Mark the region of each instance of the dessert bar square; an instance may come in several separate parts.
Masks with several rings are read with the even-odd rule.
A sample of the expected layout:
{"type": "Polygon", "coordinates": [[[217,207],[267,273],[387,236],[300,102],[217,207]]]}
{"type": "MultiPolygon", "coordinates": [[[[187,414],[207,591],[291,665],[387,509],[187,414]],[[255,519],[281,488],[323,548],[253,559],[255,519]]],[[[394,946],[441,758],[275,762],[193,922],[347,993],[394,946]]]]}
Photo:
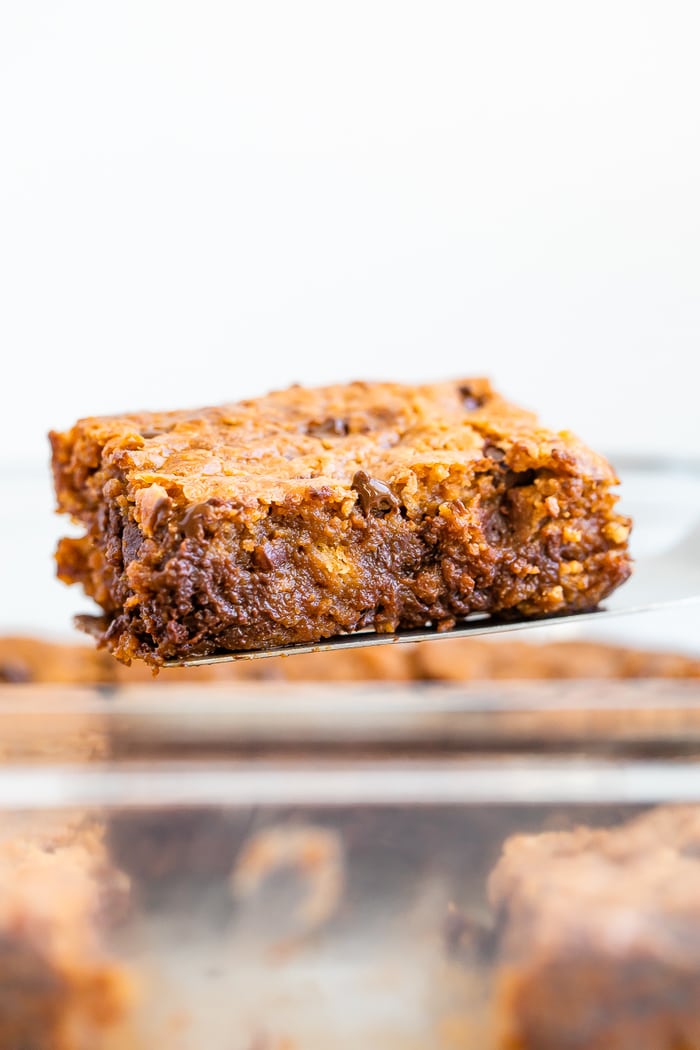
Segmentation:
{"type": "Polygon", "coordinates": [[[481,378],[431,384],[355,383],[312,389],[296,387],[256,399],[201,410],[86,418],[65,433],[51,433],[57,506],[85,528],[83,537],[62,539],[56,556],[61,580],[80,583],[104,612],[90,624],[99,641],[125,662],[137,656],[155,665],[167,659],[312,641],[369,627],[385,633],[432,623],[447,627],[470,613],[552,614],[593,608],[629,575],[628,520],[616,512],[615,475],[609,464],[570,434],[543,429],[535,416],[508,403],[481,378]]]}
{"type": "Polygon", "coordinates": [[[54,822],[42,817],[13,818],[5,814],[0,849],[0,1047],[40,1050],[92,1050],[114,1046],[129,1017],[133,984],[126,968],[106,950],[104,932],[128,907],[129,879],[111,866],[104,844],[102,825],[86,817],[54,822]]]}
{"type": "Polygon", "coordinates": [[[658,807],[622,826],[609,829],[579,828],[570,832],[515,836],[506,842],[503,855],[490,880],[490,897],[495,908],[500,962],[496,969],[495,1013],[499,1020],[499,1047],[523,1050],[672,1050],[700,1046],[700,806],[658,807]]]}

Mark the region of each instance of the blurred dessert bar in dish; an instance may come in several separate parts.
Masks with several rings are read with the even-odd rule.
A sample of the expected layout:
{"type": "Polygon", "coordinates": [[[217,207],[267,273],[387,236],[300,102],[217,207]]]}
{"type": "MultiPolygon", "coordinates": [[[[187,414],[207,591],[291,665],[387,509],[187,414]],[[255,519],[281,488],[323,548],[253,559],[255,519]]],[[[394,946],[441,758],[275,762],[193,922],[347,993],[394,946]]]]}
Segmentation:
{"type": "MultiPolygon", "coordinates": [[[[700,658],[676,652],[652,651],[590,641],[551,642],[547,644],[513,641],[502,636],[495,640],[449,639],[406,646],[386,646],[297,655],[293,659],[275,657],[262,661],[238,662],[169,669],[158,678],[159,685],[205,682],[305,682],[413,681],[456,682],[499,680],[558,679],[700,678],[700,658]]],[[[92,685],[110,685],[151,682],[153,678],[150,669],[140,662],[126,667],[105,652],[84,644],[59,643],[31,637],[0,636],[0,684],[41,683],[92,685]]]]}
{"type": "Polygon", "coordinates": [[[115,1046],[129,1015],[133,988],[125,968],[105,950],[103,931],[126,912],[129,880],[109,863],[100,824],[82,816],[71,820],[12,816],[5,818],[0,844],[0,984],[3,1006],[0,1012],[0,1047],[10,1050],[97,1050],[115,1046]]]}
{"type": "Polygon", "coordinates": [[[568,832],[514,836],[505,843],[502,857],[490,879],[490,897],[495,910],[498,941],[495,1011],[500,1031],[497,1047],[510,1050],[673,1050],[700,1046],[700,810],[698,806],[659,807],[621,826],[608,829],[579,828],[568,832]]]}
{"type": "Polygon", "coordinates": [[[83,537],[62,539],[56,556],[61,580],[80,583],[104,613],[87,625],[105,647],[126,663],[136,656],[156,665],[170,659],[315,641],[369,627],[384,633],[431,623],[447,628],[471,613],[538,615],[592,609],[629,576],[628,520],[616,511],[616,476],[607,462],[568,433],[545,430],[534,415],[508,403],[482,378],[421,385],[361,382],[313,389],[295,387],[260,398],[197,411],[151,412],[83,419],[66,432],[50,434],[58,508],[84,527],[83,537]]]}

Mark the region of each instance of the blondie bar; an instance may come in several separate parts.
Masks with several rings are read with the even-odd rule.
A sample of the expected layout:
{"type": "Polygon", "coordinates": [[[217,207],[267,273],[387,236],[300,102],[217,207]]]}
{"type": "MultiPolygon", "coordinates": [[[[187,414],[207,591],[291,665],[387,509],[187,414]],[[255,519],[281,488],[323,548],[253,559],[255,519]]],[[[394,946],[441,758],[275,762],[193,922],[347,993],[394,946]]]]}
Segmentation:
{"type": "Polygon", "coordinates": [[[672,1050],[700,1046],[700,806],[660,807],[610,830],[582,827],[570,832],[515,836],[506,842],[503,855],[490,880],[490,896],[496,912],[496,929],[499,943],[495,1011],[501,1031],[497,1045],[504,1050],[672,1050]]]}
{"type": "Polygon", "coordinates": [[[58,573],[64,582],[79,582],[104,612],[90,624],[101,643],[125,663],[138,656],[155,665],[172,658],[308,642],[369,627],[384,633],[431,623],[447,628],[471,613],[552,614],[593,608],[629,576],[628,520],[617,513],[612,489],[618,480],[609,465],[570,434],[542,429],[535,416],[507,403],[482,379],[429,384],[359,383],[314,389],[296,387],[261,398],[193,412],[151,413],[84,419],[67,432],[51,434],[58,508],[84,526],[84,536],[61,540],[57,553],[58,573]]]}

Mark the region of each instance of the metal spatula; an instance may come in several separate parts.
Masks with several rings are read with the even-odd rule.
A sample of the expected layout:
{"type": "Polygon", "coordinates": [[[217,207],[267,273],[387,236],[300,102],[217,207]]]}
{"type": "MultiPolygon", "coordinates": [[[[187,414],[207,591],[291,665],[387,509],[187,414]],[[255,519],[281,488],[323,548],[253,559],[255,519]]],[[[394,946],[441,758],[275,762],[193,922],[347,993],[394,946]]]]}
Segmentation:
{"type": "Polygon", "coordinates": [[[581,613],[531,617],[504,621],[482,614],[467,618],[451,629],[441,631],[434,627],[424,627],[387,634],[367,631],[333,637],[319,642],[276,647],[267,649],[227,652],[166,662],[165,667],[182,666],[197,666],[236,660],[246,660],[313,652],[493,634],[582,621],[615,615],[643,612],[700,600],[700,525],[696,525],[683,540],[669,551],[637,561],[632,577],[597,609],[581,613]]]}

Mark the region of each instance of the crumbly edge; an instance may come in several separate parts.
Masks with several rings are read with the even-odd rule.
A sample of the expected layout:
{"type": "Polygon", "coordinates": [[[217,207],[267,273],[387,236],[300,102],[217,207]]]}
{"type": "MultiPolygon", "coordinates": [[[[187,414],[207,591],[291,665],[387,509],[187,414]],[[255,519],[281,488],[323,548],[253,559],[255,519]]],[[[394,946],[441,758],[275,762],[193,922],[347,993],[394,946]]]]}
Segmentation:
{"type": "Polygon", "coordinates": [[[100,638],[119,658],[143,657],[155,662],[182,654],[310,641],[367,626],[389,631],[433,621],[449,625],[472,612],[556,613],[593,607],[628,576],[627,522],[614,512],[614,497],[606,485],[544,473],[508,489],[503,472],[493,468],[456,486],[470,497],[438,502],[421,517],[406,518],[398,506],[379,518],[362,512],[354,502],[344,511],[332,494],[319,493],[307,502],[271,507],[254,522],[229,507],[205,506],[187,512],[163,535],[144,536],[124,495],[100,507],[85,538],[61,541],[58,552],[59,576],[68,582],[79,582],[104,610],[108,623],[100,638]]]}

